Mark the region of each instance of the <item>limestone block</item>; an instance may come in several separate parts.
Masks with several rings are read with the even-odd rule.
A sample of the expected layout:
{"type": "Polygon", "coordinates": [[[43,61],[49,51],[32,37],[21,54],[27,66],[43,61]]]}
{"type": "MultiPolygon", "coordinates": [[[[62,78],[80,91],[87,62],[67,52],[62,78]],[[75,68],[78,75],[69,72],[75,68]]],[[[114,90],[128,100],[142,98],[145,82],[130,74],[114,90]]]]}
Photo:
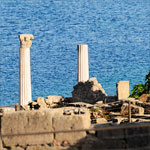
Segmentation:
{"type": "MultiPolygon", "coordinates": [[[[55,131],[70,130],[68,131],[72,130],[81,129],[86,129],[90,127],[90,115],[87,111],[85,114],[79,115],[73,115],[67,116],[67,115],[55,117],[53,119],[53,127],[55,131]]],[[[78,141],[79,140],[85,137],[86,136],[86,132],[84,131],[80,132],[76,132],[64,133],[56,133],[55,136],[56,141],[60,142],[60,143],[64,141],[68,141],[68,143],[73,144],[77,143],[78,141]]]]}
{"type": "Polygon", "coordinates": [[[45,106],[46,108],[46,104],[45,101],[43,97],[38,97],[36,100],[37,103],[41,106],[45,106]]]}
{"type": "Polygon", "coordinates": [[[117,92],[118,100],[125,99],[127,99],[129,96],[129,81],[119,81],[117,84],[117,92]]]}
{"type": "MultiPolygon", "coordinates": [[[[143,115],[144,113],[144,108],[142,107],[131,104],[131,114],[138,114],[143,115]]],[[[121,108],[121,115],[128,115],[128,103],[124,103],[121,108]]]]}
{"type": "MultiPolygon", "coordinates": [[[[2,118],[2,124],[1,131],[2,135],[13,134],[35,133],[42,132],[52,131],[52,115],[50,110],[47,109],[43,110],[25,111],[20,111],[8,113],[5,113],[2,118]]],[[[34,135],[29,135],[11,136],[3,136],[3,141],[6,146],[20,145],[35,144],[39,143],[37,144],[51,143],[53,140],[53,134],[38,134],[34,135]]]]}
{"type": "Polygon", "coordinates": [[[50,105],[53,103],[58,103],[64,100],[64,97],[60,96],[47,96],[47,99],[45,100],[47,104],[51,104],[50,105]]]}
{"type": "Polygon", "coordinates": [[[107,123],[107,120],[104,118],[97,118],[96,120],[97,124],[103,124],[107,123]]]}

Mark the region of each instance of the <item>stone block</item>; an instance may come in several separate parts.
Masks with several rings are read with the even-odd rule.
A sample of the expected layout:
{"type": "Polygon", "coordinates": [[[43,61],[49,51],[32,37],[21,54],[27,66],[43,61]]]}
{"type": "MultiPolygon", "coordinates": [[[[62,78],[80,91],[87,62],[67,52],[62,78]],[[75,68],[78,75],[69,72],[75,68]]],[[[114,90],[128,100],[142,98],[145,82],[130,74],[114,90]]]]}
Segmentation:
{"type": "MultiPolygon", "coordinates": [[[[90,127],[90,115],[87,111],[85,114],[79,115],[73,115],[67,116],[67,115],[55,117],[53,119],[53,127],[55,131],[63,131],[67,130],[68,131],[80,129],[86,129],[90,127]]],[[[55,134],[55,140],[61,143],[64,141],[66,141],[70,144],[72,145],[73,144],[77,143],[78,141],[86,136],[86,132],[84,131],[80,131],[82,132],[78,132],[58,133],[55,134]]]]}
{"type": "Polygon", "coordinates": [[[117,84],[117,92],[118,100],[127,99],[129,96],[129,81],[119,81],[117,84]]]}
{"type": "Polygon", "coordinates": [[[64,99],[64,97],[60,96],[47,96],[47,99],[45,100],[47,104],[51,104],[50,105],[53,103],[58,103],[63,101],[64,99]]]}
{"type": "Polygon", "coordinates": [[[3,136],[3,141],[6,146],[22,145],[33,144],[39,144],[52,143],[53,139],[53,134],[33,134],[32,133],[34,133],[52,131],[52,115],[50,110],[47,109],[43,110],[25,111],[20,111],[8,113],[5,113],[2,118],[2,122],[1,133],[3,135],[14,134],[18,136],[3,136]],[[32,134],[33,135],[18,135],[21,134],[31,133],[32,134]]]}

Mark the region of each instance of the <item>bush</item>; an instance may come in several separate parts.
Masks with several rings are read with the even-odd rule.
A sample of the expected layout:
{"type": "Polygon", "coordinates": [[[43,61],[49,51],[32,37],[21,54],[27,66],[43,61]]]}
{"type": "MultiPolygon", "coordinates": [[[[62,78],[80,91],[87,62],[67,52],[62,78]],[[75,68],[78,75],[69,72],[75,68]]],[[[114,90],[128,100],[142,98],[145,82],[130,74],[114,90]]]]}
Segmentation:
{"type": "Polygon", "coordinates": [[[141,84],[141,83],[134,86],[133,85],[133,89],[132,89],[130,97],[138,98],[139,97],[143,94],[150,94],[150,72],[146,75],[145,84],[141,84]]]}

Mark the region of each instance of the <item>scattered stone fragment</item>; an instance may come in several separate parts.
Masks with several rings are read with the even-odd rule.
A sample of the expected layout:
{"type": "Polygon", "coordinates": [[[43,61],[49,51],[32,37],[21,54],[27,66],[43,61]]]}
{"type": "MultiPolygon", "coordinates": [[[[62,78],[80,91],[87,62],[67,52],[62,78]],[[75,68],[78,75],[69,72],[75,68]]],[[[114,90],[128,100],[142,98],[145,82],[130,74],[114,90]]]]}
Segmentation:
{"type": "Polygon", "coordinates": [[[71,110],[66,110],[66,108],[63,112],[64,115],[71,115],[71,110]]]}
{"type": "Polygon", "coordinates": [[[79,107],[83,107],[90,108],[94,106],[94,105],[88,103],[82,102],[76,102],[72,103],[68,103],[67,106],[79,107]]]}
{"type": "Polygon", "coordinates": [[[30,110],[30,106],[28,105],[24,105],[26,106],[20,106],[20,110],[24,110],[29,111],[30,110]]]}
{"type": "Polygon", "coordinates": [[[115,117],[112,119],[113,123],[120,124],[122,122],[124,122],[128,120],[128,118],[119,116],[115,117]]]}
{"type": "Polygon", "coordinates": [[[43,97],[38,97],[36,100],[36,101],[40,106],[44,107],[45,106],[46,108],[46,104],[45,101],[43,97]]]}
{"type": "Polygon", "coordinates": [[[62,144],[54,139],[53,141],[53,145],[56,146],[60,146],[62,144]]]}
{"type": "Polygon", "coordinates": [[[102,105],[103,103],[103,101],[97,101],[96,104],[98,105],[102,105]]]}
{"type": "Polygon", "coordinates": [[[47,98],[46,102],[49,104],[56,103],[62,103],[60,102],[64,101],[64,97],[60,96],[47,96],[46,100],[47,98]]]}
{"type": "Polygon", "coordinates": [[[97,124],[103,124],[107,123],[107,120],[104,118],[97,118],[96,121],[97,124]]]}
{"type": "Polygon", "coordinates": [[[61,145],[62,146],[66,146],[70,145],[68,141],[66,140],[62,142],[61,145]]]}
{"type": "MultiPolygon", "coordinates": [[[[139,106],[133,105],[131,103],[131,113],[134,114],[142,114],[140,115],[144,114],[144,108],[139,106]]],[[[121,115],[126,116],[124,115],[128,115],[128,103],[124,103],[121,108],[121,115]]]]}

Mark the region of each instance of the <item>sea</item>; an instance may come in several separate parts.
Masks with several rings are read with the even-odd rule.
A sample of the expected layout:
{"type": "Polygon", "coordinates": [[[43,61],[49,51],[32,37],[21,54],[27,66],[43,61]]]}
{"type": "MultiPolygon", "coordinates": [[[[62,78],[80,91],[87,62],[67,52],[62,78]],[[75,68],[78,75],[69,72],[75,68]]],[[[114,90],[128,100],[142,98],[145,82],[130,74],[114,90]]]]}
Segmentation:
{"type": "Polygon", "coordinates": [[[31,62],[32,96],[33,101],[39,96],[45,98],[50,95],[60,95],[66,97],[72,96],[73,86],[77,85],[77,44],[88,44],[89,54],[89,69],[90,77],[96,77],[98,81],[104,89],[107,95],[112,96],[116,95],[116,84],[118,81],[127,80],[130,82],[130,93],[134,85],[145,82],[145,77],[150,70],[150,0],[0,0],[0,106],[15,104],[19,102],[19,52],[20,42],[18,36],[20,34],[33,34],[35,38],[32,42],[31,51],[31,62]]]}

